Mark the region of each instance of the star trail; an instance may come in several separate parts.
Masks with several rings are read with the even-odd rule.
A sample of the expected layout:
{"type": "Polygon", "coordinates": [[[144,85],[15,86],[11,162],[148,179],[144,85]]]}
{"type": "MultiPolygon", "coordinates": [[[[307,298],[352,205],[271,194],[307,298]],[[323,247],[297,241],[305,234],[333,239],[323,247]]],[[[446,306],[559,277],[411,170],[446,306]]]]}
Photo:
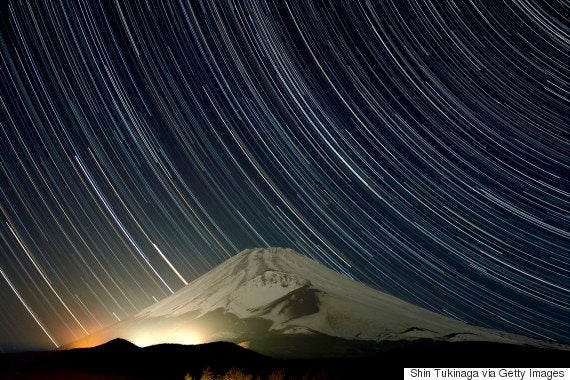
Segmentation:
{"type": "Polygon", "coordinates": [[[169,295],[244,248],[275,246],[291,247],[348,276],[436,312],[477,325],[570,343],[570,260],[569,5],[562,1],[433,1],[427,0],[351,1],[20,1],[0,4],[0,295],[0,351],[55,347],[129,316],[169,295]]]}

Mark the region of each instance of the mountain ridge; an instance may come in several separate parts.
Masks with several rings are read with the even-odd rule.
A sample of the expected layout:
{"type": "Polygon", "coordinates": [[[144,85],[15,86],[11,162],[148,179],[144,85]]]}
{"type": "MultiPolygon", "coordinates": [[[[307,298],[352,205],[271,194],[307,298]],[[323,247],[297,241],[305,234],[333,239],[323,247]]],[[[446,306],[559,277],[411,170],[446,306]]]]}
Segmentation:
{"type": "Polygon", "coordinates": [[[325,342],[322,354],[342,356],[349,352],[378,348],[382,343],[426,339],[447,342],[476,341],[523,345],[568,350],[568,346],[470,325],[419,307],[377,290],[344,276],[305,256],[290,249],[276,248],[257,248],[240,252],[170,296],[146,308],[131,318],[124,320],[77,341],[65,347],[84,347],[96,345],[116,337],[125,338],[140,346],[162,343],[174,343],[191,344],[218,341],[227,341],[241,344],[260,352],[282,357],[313,355],[317,353],[314,348],[304,353],[295,343],[294,337],[306,347],[312,346],[309,340],[325,342]],[[275,346],[283,347],[280,352],[275,346]]]}
{"type": "Polygon", "coordinates": [[[392,342],[381,350],[371,354],[338,358],[282,359],[260,354],[228,342],[216,342],[196,345],[162,344],[140,347],[121,339],[116,339],[99,346],[66,350],[0,354],[0,380],[27,379],[94,379],[180,380],[189,375],[198,380],[207,368],[211,373],[220,374],[236,369],[263,378],[270,378],[271,374],[285,374],[293,378],[343,379],[396,378],[401,376],[402,368],[443,368],[456,367],[475,368],[479,367],[496,368],[562,368],[568,361],[569,353],[564,351],[486,342],[446,342],[427,339],[392,342]]]}

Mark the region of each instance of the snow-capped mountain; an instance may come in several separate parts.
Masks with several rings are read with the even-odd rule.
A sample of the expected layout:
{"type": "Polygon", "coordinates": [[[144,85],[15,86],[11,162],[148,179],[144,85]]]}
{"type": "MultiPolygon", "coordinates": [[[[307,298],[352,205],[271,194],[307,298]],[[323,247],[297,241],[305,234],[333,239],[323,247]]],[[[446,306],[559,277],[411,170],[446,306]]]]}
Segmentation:
{"type": "Polygon", "coordinates": [[[197,279],[176,293],[145,309],[133,317],[115,324],[75,342],[67,347],[82,347],[98,345],[114,338],[123,338],[141,346],[162,343],[183,343],[188,344],[221,341],[240,343],[262,353],[279,356],[304,355],[303,350],[312,355],[324,349],[323,355],[345,355],[347,350],[361,350],[384,342],[407,341],[425,338],[442,341],[484,341],[550,348],[564,348],[564,346],[521,336],[474,326],[432,312],[366,286],[327,268],[321,264],[290,249],[268,248],[243,251],[197,279]]]}

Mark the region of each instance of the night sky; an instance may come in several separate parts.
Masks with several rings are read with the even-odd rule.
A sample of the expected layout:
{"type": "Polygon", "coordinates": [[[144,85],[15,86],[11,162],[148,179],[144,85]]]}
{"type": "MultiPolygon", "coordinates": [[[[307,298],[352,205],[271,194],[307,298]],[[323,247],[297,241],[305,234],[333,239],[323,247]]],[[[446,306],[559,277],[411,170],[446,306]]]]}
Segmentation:
{"type": "Polygon", "coordinates": [[[350,277],[437,312],[474,324],[570,343],[570,229],[569,48],[568,3],[564,1],[430,1],[426,0],[338,1],[73,1],[2,1],[0,25],[0,343],[1,351],[54,347],[122,319],[167,296],[243,249],[270,246],[291,247],[350,277]]]}

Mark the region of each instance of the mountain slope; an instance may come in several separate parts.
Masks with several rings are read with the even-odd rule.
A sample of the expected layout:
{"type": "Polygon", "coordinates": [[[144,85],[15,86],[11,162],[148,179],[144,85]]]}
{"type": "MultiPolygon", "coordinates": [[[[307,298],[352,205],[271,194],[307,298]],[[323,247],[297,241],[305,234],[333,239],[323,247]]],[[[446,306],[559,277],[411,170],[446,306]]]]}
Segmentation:
{"type": "Polygon", "coordinates": [[[108,327],[73,343],[69,347],[84,347],[97,345],[118,337],[127,339],[140,346],[162,343],[180,343],[189,344],[220,341],[240,343],[262,353],[284,357],[292,356],[307,357],[318,355],[341,356],[379,349],[388,342],[428,339],[447,342],[464,341],[482,341],[565,349],[565,346],[469,325],[418,307],[376,290],[341,275],[312,260],[289,249],[269,248],[243,251],[194,281],[171,296],[145,309],[135,316],[108,327]]]}

